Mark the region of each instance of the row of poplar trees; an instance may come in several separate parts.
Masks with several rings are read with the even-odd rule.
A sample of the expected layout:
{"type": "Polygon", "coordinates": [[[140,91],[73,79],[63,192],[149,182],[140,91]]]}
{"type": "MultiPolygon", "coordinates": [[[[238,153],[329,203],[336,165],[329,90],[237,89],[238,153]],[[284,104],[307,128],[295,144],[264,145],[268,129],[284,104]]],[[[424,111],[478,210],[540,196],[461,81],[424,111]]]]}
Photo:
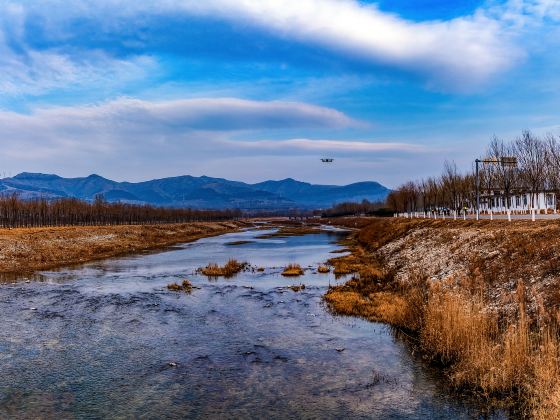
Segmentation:
{"type": "Polygon", "coordinates": [[[9,228],[22,227],[65,226],[145,224],[180,223],[198,221],[220,221],[236,219],[242,216],[240,210],[201,210],[177,208],[168,208],[122,203],[109,203],[99,196],[92,202],[88,202],[74,198],[50,200],[44,199],[23,200],[15,194],[0,196],[0,226],[9,228]]]}

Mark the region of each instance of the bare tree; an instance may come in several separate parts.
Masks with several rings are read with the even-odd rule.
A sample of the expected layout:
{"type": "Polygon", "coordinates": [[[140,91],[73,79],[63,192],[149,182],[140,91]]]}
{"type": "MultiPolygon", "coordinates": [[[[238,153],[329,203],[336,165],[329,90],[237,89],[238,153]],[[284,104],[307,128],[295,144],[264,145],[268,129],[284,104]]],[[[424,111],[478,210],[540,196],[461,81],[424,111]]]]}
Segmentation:
{"type": "Polygon", "coordinates": [[[516,185],[518,178],[518,172],[517,168],[504,162],[501,158],[506,157],[515,156],[515,151],[513,145],[510,143],[506,143],[502,140],[494,136],[489,145],[487,151],[488,155],[496,159],[496,163],[487,166],[489,176],[493,184],[501,193],[505,207],[509,210],[512,204],[511,200],[512,193],[516,185]]]}
{"type": "Polygon", "coordinates": [[[456,212],[458,210],[459,204],[460,175],[459,174],[455,162],[444,161],[444,167],[441,184],[443,190],[443,194],[447,196],[448,207],[456,212]]]}
{"type": "Polygon", "coordinates": [[[44,199],[30,200],[22,200],[15,194],[0,195],[0,226],[5,227],[67,226],[103,225],[145,224],[179,223],[197,221],[209,221],[228,220],[238,218],[242,215],[239,210],[201,210],[169,208],[163,208],[146,205],[135,205],[124,203],[108,203],[100,196],[90,203],[77,199],[70,199],[48,200],[44,199]]]}
{"type": "Polygon", "coordinates": [[[530,195],[530,203],[531,209],[535,209],[536,204],[535,201],[538,193],[544,189],[547,171],[547,149],[544,141],[534,136],[528,131],[524,131],[521,136],[514,141],[513,145],[518,162],[520,173],[520,179],[529,191],[530,195]]]}
{"type": "Polygon", "coordinates": [[[549,190],[553,191],[558,195],[560,192],[560,143],[555,136],[551,134],[547,134],[544,141],[545,141],[547,154],[546,164],[547,168],[547,176],[546,186],[549,190]]]}

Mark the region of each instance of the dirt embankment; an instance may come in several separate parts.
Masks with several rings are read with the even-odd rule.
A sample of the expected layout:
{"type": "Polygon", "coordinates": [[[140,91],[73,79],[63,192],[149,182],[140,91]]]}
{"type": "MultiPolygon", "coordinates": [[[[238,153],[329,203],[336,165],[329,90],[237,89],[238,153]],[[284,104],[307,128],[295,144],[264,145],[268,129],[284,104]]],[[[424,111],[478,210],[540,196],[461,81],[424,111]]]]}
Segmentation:
{"type": "Polygon", "coordinates": [[[560,222],[451,221],[394,219],[342,219],[331,223],[360,229],[354,233],[351,243],[352,256],[333,260],[334,265],[349,267],[356,274],[346,285],[331,288],[324,298],[334,312],[390,323],[413,336],[418,348],[431,360],[446,369],[452,385],[461,390],[469,389],[502,404],[515,404],[523,415],[544,418],[559,418],[560,408],[560,222]]]}
{"type": "Polygon", "coordinates": [[[345,219],[339,224],[351,226],[357,223],[361,228],[353,237],[355,255],[360,255],[367,265],[376,264],[391,276],[391,281],[406,283],[411,277],[424,276],[432,282],[438,282],[449,287],[464,287],[464,279],[477,282],[486,299],[504,313],[512,315],[517,311],[517,302],[514,295],[520,282],[525,286],[527,309],[535,313],[543,305],[547,310],[560,309],[560,221],[529,222],[525,221],[510,222],[502,221],[453,221],[394,219],[345,219]]]}
{"type": "Polygon", "coordinates": [[[27,274],[40,270],[87,262],[94,260],[128,254],[150,249],[155,249],[179,243],[192,241],[200,238],[234,231],[246,225],[244,222],[195,222],[184,224],[112,226],[64,227],[44,228],[0,229],[0,273],[27,274]]]}

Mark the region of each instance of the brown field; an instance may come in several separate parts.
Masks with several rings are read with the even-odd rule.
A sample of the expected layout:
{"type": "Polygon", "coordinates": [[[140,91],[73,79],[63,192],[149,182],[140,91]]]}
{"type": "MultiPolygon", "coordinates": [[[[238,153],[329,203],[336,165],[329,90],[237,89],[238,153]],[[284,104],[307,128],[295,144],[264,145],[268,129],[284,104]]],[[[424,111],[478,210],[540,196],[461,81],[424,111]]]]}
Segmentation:
{"type": "Polygon", "coordinates": [[[361,227],[354,235],[353,257],[340,262],[357,270],[356,275],[344,285],[331,288],[324,298],[330,308],[339,314],[360,316],[370,320],[389,323],[412,337],[418,350],[446,371],[452,386],[458,390],[474,392],[498,405],[515,406],[524,415],[539,418],[560,418],[560,221],[531,222],[406,220],[402,219],[344,219],[341,225],[361,227]]]}
{"type": "Polygon", "coordinates": [[[9,274],[30,274],[36,271],[83,263],[95,260],[124,255],[152,249],[156,249],[180,243],[192,241],[205,237],[235,231],[246,224],[242,222],[193,222],[184,224],[104,226],[32,228],[0,229],[0,273],[9,274]]]}

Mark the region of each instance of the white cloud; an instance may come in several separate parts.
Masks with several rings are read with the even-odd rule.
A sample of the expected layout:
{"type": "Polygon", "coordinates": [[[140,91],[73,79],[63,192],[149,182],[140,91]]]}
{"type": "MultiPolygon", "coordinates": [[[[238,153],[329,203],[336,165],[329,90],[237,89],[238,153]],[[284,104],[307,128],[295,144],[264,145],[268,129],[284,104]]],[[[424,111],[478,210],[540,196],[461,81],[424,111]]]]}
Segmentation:
{"type": "Polygon", "coordinates": [[[283,37],[317,45],[377,63],[424,74],[431,82],[461,90],[483,83],[491,76],[508,68],[521,56],[521,52],[512,42],[505,28],[500,21],[480,11],[473,15],[445,21],[411,22],[392,14],[382,12],[373,5],[365,5],[353,0],[300,0],[296,1],[262,0],[207,0],[203,2],[186,1],[181,3],[187,11],[210,14],[233,20],[241,20],[283,37]]]}
{"type": "Polygon", "coordinates": [[[223,141],[222,143],[245,149],[264,152],[271,151],[281,151],[292,152],[297,151],[320,152],[372,153],[391,152],[417,153],[432,150],[420,145],[408,143],[392,142],[373,142],[346,140],[340,140],[291,139],[287,140],[269,140],[247,141],[223,141]]]}
{"type": "MultiPolygon", "coordinates": [[[[284,127],[311,126],[331,129],[356,124],[353,120],[334,110],[301,103],[248,101],[232,98],[208,98],[153,102],[124,98],[95,106],[39,108],[28,114],[0,110],[0,168],[13,174],[22,171],[50,172],[74,176],[95,172],[117,179],[141,179],[185,173],[204,174],[203,167],[216,171],[212,163],[225,159],[250,160],[254,157],[276,155],[279,159],[269,164],[280,174],[286,159],[333,152],[337,157],[362,156],[376,157],[413,154],[426,151],[423,147],[405,143],[302,139],[247,141],[232,139],[244,134],[244,130],[251,130],[253,138],[260,129],[284,127]]],[[[221,175],[231,169],[230,178],[236,178],[236,168],[220,168],[221,175]]],[[[260,173],[253,176],[259,180],[260,173]]]]}
{"type": "Polygon", "coordinates": [[[147,57],[136,57],[125,60],[113,58],[101,52],[88,53],[79,58],[55,52],[30,50],[20,54],[6,51],[0,46],[0,91],[5,95],[22,95],[27,94],[36,95],[46,93],[55,89],[63,89],[71,86],[92,88],[92,86],[102,85],[105,90],[117,83],[145,77],[148,70],[155,67],[153,60],[147,57]]]}
{"type": "Polygon", "coordinates": [[[66,107],[54,107],[40,108],[27,115],[10,112],[0,112],[0,123],[9,126],[17,125],[26,127],[43,126],[62,132],[69,132],[86,135],[93,131],[112,131],[116,133],[141,132],[145,133],[180,134],[185,131],[221,131],[296,128],[339,128],[363,125],[334,109],[296,102],[268,101],[257,101],[232,98],[206,98],[160,101],[146,101],[128,98],[122,98],[97,105],[66,107]]]}
{"type": "Polygon", "coordinates": [[[188,150],[191,155],[210,156],[215,149],[224,146],[215,142],[224,139],[239,131],[248,130],[313,127],[318,128],[338,128],[361,124],[333,109],[295,102],[264,102],[244,100],[233,98],[204,98],[154,102],[123,98],[94,106],[38,108],[28,115],[9,111],[0,111],[0,144],[5,164],[16,159],[22,164],[48,158],[67,164],[69,157],[80,158],[95,156],[98,163],[103,157],[114,158],[133,155],[148,160],[157,153],[167,155],[188,150]]]}
{"type": "MultiPolygon", "coordinates": [[[[37,49],[28,45],[25,34],[25,27],[30,18],[25,5],[0,0],[0,92],[5,95],[22,95],[27,94],[36,95],[48,92],[54,89],[65,88],[69,86],[90,88],[94,85],[102,85],[106,88],[127,80],[133,80],[145,77],[147,72],[155,70],[156,64],[152,58],[145,56],[134,56],[123,59],[115,58],[105,51],[93,49],[84,51],[76,51],[70,48],[66,52],[59,49],[37,49]]],[[[50,13],[47,8],[44,13],[50,13]]]]}
{"type": "MultiPolygon", "coordinates": [[[[138,30],[150,17],[185,14],[222,19],[255,27],[282,38],[318,47],[368,62],[399,69],[421,75],[432,85],[455,90],[467,90],[482,85],[494,76],[516,64],[525,54],[519,29],[524,26],[538,24],[543,20],[560,18],[560,3],[556,0],[512,0],[497,6],[482,7],[473,14],[445,21],[414,22],[379,10],[375,4],[365,4],[356,0],[149,0],[138,2],[119,0],[82,0],[69,3],[65,0],[47,0],[40,2],[22,3],[0,0],[0,68],[4,74],[0,79],[0,86],[8,91],[16,91],[20,86],[38,89],[61,86],[65,80],[74,84],[83,75],[109,75],[115,72],[123,75],[130,71],[121,60],[108,62],[110,56],[99,53],[86,52],[82,61],[65,51],[55,50],[37,51],[24,44],[26,21],[38,21],[49,38],[62,42],[73,37],[71,22],[80,19],[95,22],[98,33],[118,34],[138,30]]],[[[145,62],[135,63],[130,63],[140,71],[145,62]]],[[[84,42],[79,48],[88,48],[84,42]]]]}

